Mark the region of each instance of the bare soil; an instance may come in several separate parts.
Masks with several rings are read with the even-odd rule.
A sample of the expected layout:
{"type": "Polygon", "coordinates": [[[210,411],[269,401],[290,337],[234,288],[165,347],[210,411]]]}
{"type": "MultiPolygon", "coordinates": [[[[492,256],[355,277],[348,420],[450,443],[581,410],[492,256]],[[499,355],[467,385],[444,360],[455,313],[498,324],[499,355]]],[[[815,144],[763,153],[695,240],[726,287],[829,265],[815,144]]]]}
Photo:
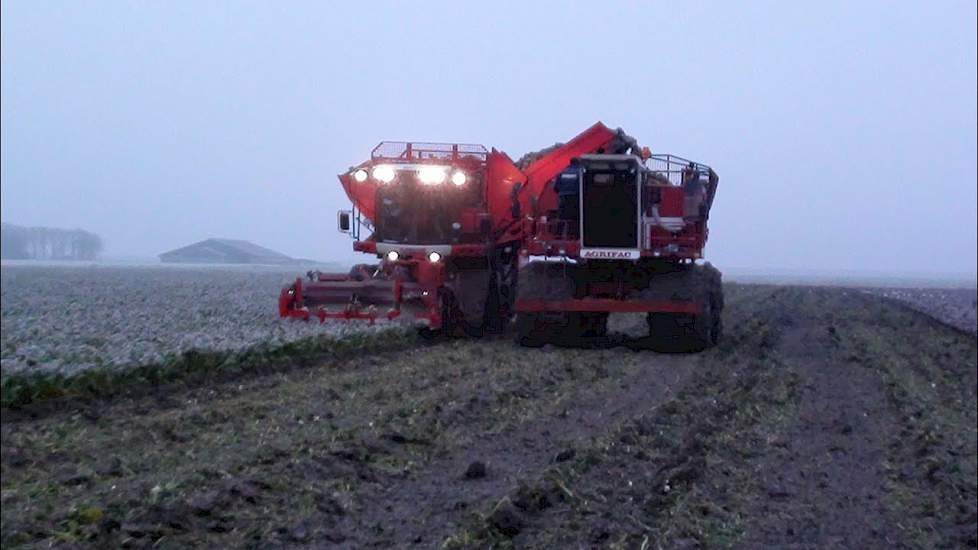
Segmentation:
{"type": "Polygon", "coordinates": [[[2,546],[255,547],[612,547],[621,548],[726,547],[975,547],[978,455],[975,337],[866,292],[846,289],[726,285],[725,338],[719,347],[694,356],[614,349],[518,348],[507,338],[449,342],[346,359],[324,359],[312,365],[96,401],[2,411],[2,546]]]}

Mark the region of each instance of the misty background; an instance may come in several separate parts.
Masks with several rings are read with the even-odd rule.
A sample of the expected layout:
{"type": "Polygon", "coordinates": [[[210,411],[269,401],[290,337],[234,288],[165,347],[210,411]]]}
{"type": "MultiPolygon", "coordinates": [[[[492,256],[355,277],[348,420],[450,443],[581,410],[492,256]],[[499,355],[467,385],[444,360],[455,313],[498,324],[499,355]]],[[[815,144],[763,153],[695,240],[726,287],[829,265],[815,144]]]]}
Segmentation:
{"type": "Polygon", "coordinates": [[[647,4],[365,3],[361,5],[208,3],[2,3],[2,220],[9,223],[86,229],[103,236],[105,258],[147,258],[210,236],[246,239],[296,257],[353,262],[350,240],[335,231],[335,210],[349,206],[335,176],[366,158],[381,139],[477,142],[506,151],[513,157],[569,138],[598,120],[623,128],[657,153],[674,153],[712,165],[721,176],[706,255],[721,268],[976,276],[976,233],[976,7],[972,2],[897,3],[793,2],[647,4]]]}

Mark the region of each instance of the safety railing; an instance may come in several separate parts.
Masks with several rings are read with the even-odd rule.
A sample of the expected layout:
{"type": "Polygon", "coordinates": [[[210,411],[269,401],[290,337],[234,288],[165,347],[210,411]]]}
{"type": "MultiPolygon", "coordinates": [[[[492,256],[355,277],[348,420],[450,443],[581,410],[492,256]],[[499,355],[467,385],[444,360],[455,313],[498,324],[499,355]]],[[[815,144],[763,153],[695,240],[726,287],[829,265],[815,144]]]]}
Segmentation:
{"type": "Polygon", "coordinates": [[[647,168],[655,174],[658,174],[667,179],[673,184],[680,185],[689,178],[695,176],[699,178],[703,178],[708,179],[712,169],[707,165],[693,161],[671,154],[658,154],[650,156],[646,163],[647,168]]]}
{"type": "Polygon", "coordinates": [[[383,160],[397,162],[410,162],[434,160],[438,161],[455,162],[466,159],[481,162],[485,162],[488,152],[484,146],[475,144],[428,143],[422,142],[396,142],[384,141],[377,145],[371,152],[371,159],[376,160],[383,160]]]}

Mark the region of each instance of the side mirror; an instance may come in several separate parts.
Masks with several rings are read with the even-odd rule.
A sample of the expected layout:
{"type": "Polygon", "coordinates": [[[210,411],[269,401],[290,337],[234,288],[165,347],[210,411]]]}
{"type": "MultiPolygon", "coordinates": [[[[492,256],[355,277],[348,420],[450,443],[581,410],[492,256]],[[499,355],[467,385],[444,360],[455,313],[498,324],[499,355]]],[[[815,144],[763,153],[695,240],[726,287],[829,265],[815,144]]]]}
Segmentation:
{"type": "Polygon", "coordinates": [[[352,225],[352,215],[351,211],[346,211],[342,210],[337,213],[338,230],[343,233],[350,233],[352,225]]]}

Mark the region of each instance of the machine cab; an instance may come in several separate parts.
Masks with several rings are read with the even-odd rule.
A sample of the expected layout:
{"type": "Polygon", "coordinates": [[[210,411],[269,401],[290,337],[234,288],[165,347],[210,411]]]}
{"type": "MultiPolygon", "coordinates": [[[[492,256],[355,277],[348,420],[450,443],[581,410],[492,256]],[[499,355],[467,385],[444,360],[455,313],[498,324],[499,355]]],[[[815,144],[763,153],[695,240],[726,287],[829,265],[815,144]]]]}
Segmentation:
{"type": "Polygon", "coordinates": [[[350,213],[351,219],[345,224],[342,211],[339,222],[340,230],[349,227],[356,238],[359,223],[366,223],[371,232],[370,241],[400,245],[442,245],[463,243],[478,239],[479,214],[485,212],[485,165],[488,152],[479,145],[397,142],[382,142],[372,151],[371,159],[339,177],[358,210],[350,213]]]}

